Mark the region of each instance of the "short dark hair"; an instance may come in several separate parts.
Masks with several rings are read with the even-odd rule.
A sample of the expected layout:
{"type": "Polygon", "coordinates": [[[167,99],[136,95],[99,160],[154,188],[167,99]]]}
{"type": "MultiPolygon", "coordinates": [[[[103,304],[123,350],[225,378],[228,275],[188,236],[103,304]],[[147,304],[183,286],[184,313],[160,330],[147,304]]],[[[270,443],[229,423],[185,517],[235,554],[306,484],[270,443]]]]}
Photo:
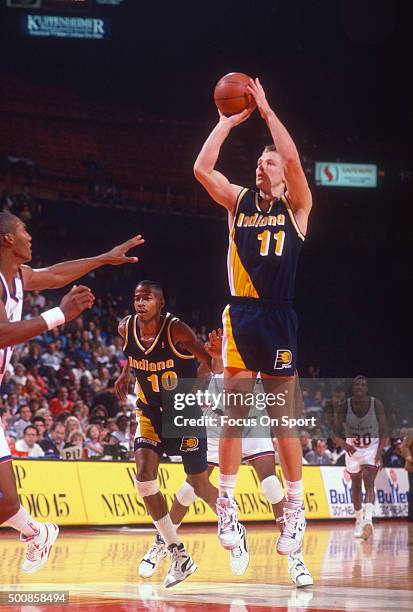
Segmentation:
{"type": "Polygon", "coordinates": [[[163,294],[163,290],[161,286],[157,281],[147,280],[143,280],[138,282],[135,288],[139,286],[148,287],[156,290],[163,294]]]}
{"type": "Polygon", "coordinates": [[[29,425],[25,427],[23,431],[23,434],[24,436],[29,429],[33,429],[36,433],[36,434],[38,433],[36,427],[33,425],[29,425]]]}
{"type": "Polygon", "coordinates": [[[40,416],[36,416],[32,419],[32,423],[34,426],[34,423],[38,422],[42,422],[45,426],[46,422],[43,416],[38,415],[40,416]]]}
{"type": "Polygon", "coordinates": [[[14,233],[16,226],[16,222],[18,219],[18,217],[8,211],[2,211],[0,214],[0,237],[8,233],[14,233]]]}

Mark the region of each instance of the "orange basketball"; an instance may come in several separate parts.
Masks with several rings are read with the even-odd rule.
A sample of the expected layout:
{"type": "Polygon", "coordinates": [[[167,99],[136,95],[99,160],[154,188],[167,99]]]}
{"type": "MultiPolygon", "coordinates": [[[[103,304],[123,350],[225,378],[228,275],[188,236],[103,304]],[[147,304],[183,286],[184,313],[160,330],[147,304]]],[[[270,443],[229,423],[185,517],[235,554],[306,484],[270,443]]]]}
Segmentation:
{"type": "Polygon", "coordinates": [[[250,77],[244,73],[232,72],[222,77],[218,82],[214,91],[214,100],[217,107],[223,114],[228,116],[239,113],[251,105],[255,109],[255,102],[253,96],[247,91],[247,87],[250,81],[250,77]]]}

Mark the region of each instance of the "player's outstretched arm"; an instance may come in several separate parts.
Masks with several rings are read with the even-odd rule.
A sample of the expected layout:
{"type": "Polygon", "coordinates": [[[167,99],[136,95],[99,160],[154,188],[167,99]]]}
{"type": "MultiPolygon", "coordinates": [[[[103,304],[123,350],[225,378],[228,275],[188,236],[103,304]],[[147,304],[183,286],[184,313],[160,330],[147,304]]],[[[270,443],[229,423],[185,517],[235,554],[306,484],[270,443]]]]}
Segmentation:
{"type": "Polygon", "coordinates": [[[242,187],[231,183],[226,177],[215,169],[221,147],[223,143],[229,134],[232,128],[248,119],[253,109],[246,109],[238,114],[227,117],[219,111],[219,121],[205,142],[194,164],[194,173],[196,178],[204,187],[215,201],[219,204],[227,208],[230,213],[234,212],[236,201],[242,187]]]}
{"type": "MultiPolygon", "coordinates": [[[[265,121],[269,129],[275,145],[284,162],[285,177],[288,193],[288,198],[295,215],[301,211],[302,216],[308,216],[312,206],[312,198],[304,171],[302,167],[297,148],[291,136],[286,128],[279,119],[267,101],[264,90],[258,78],[255,81],[251,80],[248,90],[253,96],[257,105],[258,110],[261,116],[265,121]]],[[[305,230],[300,224],[300,227],[305,234],[305,230]]]]}
{"type": "Polygon", "coordinates": [[[215,373],[219,371],[215,366],[215,360],[209,355],[204,346],[191,328],[181,321],[175,321],[171,327],[172,339],[174,344],[179,343],[190,353],[196,357],[200,363],[204,364],[208,367],[209,371],[213,371],[215,373]]]}
{"type": "Polygon", "coordinates": [[[64,262],[46,268],[38,269],[33,269],[29,266],[25,265],[21,266],[23,277],[24,286],[26,290],[38,290],[58,288],[63,287],[80,278],[91,271],[105,265],[119,265],[127,263],[134,263],[138,262],[138,258],[125,255],[129,250],[144,243],[144,240],[140,234],[106,252],[94,257],[64,262]]]}
{"type": "Polygon", "coordinates": [[[71,289],[62,299],[59,307],[46,311],[39,316],[29,320],[10,322],[8,320],[4,304],[0,299],[0,348],[12,347],[17,344],[24,342],[48,330],[63,324],[66,321],[70,321],[76,318],[86,309],[92,307],[94,301],[94,297],[90,289],[84,286],[78,286],[71,289]]]}

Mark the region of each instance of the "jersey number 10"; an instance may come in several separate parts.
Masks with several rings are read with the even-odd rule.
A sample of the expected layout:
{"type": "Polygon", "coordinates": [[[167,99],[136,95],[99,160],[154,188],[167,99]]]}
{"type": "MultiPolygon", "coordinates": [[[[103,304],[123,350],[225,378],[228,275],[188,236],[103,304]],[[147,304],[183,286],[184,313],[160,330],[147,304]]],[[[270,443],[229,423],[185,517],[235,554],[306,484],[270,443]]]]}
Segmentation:
{"type": "MultiPolygon", "coordinates": [[[[271,239],[271,230],[266,230],[261,233],[257,235],[257,239],[261,242],[260,249],[260,256],[267,256],[269,252],[270,245],[271,239]]],[[[275,255],[280,256],[282,255],[284,245],[285,237],[285,231],[280,231],[273,234],[275,241],[275,255]]]]}
{"type": "Polygon", "coordinates": [[[151,384],[153,392],[158,393],[160,390],[160,386],[159,381],[164,390],[169,391],[174,390],[177,386],[178,382],[178,378],[176,372],[172,371],[167,371],[159,375],[154,373],[146,378],[151,384]]]}

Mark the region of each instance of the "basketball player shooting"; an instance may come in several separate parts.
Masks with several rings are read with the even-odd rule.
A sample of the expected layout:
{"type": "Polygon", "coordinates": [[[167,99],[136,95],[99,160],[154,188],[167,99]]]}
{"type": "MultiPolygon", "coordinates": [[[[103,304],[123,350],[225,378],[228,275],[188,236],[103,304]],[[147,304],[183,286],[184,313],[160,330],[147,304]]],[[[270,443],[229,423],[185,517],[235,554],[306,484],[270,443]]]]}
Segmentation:
{"type": "MultiPolygon", "coordinates": [[[[21,321],[24,290],[41,290],[63,287],[93,270],[107,264],[115,265],[138,262],[138,258],[125,256],[130,249],[144,242],[140,235],[133,238],[105,253],[96,257],[64,262],[47,268],[33,269],[26,264],[32,259],[31,237],[22,221],[10,212],[0,212],[0,385],[11,358],[15,345],[26,341],[76,318],[86,309],[91,308],[95,299],[89,288],[82,286],[73,287],[62,299],[59,306],[44,312],[39,316],[28,320],[21,321]]],[[[19,500],[14,473],[12,467],[12,459],[3,428],[0,423],[0,524],[5,524],[19,531],[21,540],[26,544],[26,555],[21,568],[25,573],[31,574],[42,568],[47,561],[53,544],[58,534],[58,527],[52,522],[40,523],[30,516],[19,500]]]]}
{"type": "MultiPolygon", "coordinates": [[[[285,406],[267,404],[267,411],[272,419],[293,414],[294,374],[296,366],[297,318],[292,306],[296,268],[312,205],[312,198],[294,141],[269,104],[259,80],[251,80],[248,89],[272,136],[273,143],[265,148],[258,160],[256,168],[256,189],[252,190],[232,183],[215,168],[223,143],[235,127],[248,119],[252,111],[251,106],[238,114],[228,117],[219,112],[219,120],[204,144],[194,166],[195,176],[216,202],[227,209],[229,230],[228,270],[231,298],[223,313],[223,353],[225,389],[229,392],[251,393],[258,372],[261,372],[265,392],[276,395],[281,392],[285,400],[285,406]]],[[[305,525],[302,479],[302,452],[297,433],[284,427],[274,427],[278,442],[281,465],[286,481],[287,497],[282,520],[282,531],[277,544],[277,552],[286,555],[296,552],[301,546],[305,525]]],[[[225,425],[220,439],[219,452],[219,496],[217,504],[219,518],[218,533],[222,545],[228,549],[240,543],[237,530],[237,510],[233,495],[241,457],[242,427],[225,425]]],[[[225,407],[230,418],[248,417],[249,406],[229,404],[225,407]]]]}

